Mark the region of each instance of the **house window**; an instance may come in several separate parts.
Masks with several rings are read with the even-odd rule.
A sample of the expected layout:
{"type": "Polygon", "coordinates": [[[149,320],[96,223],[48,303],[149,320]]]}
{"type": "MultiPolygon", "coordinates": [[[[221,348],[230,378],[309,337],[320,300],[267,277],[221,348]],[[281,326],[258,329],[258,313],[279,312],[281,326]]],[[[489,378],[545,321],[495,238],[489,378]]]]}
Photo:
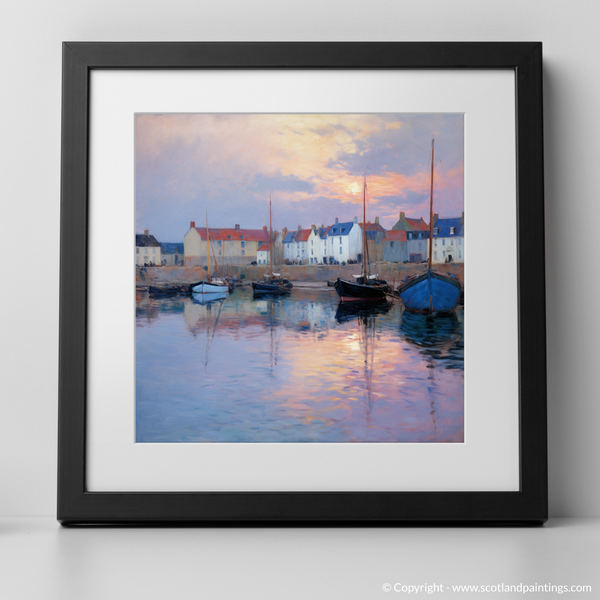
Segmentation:
{"type": "Polygon", "coordinates": [[[394,246],[394,241],[391,241],[390,243],[390,247],[393,248],[394,246]]]}
{"type": "Polygon", "coordinates": [[[419,233],[418,236],[419,239],[422,239],[422,233],[419,233]]]}
{"type": "Polygon", "coordinates": [[[408,235],[409,240],[410,239],[412,239],[412,235],[410,232],[408,235]]]}
{"type": "Polygon", "coordinates": [[[453,245],[453,239],[450,239],[450,243],[449,241],[450,245],[453,245]]]}
{"type": "Polygon", "coordinates": [[[434,239],[434,246],[437,246],[437,239],[434,239]]]}
{"type": "Polygon", "coordinates": [[[228,235],[227,238],[230,239],[231,239],[231,235],[228,235]]]}
{"type": "Polygon", "coordinates": [[[243,235],[240,235],[240,239],[243,240],[244,239],[243,235]]]}
{"type": "Polygon", "coordinates": [[[342,248],[340,245],[339,253],[342,254],[342,248]]]}
{"type": "Polygon", "coordinates": [[[136,247],[136,253],[139,254],[139,247],[136,247]]]}
{"type": "Polygon", "coordinates": [[[153,254],[157,253],[156,252],[156,248],[153,248],[152,251],[153,254]]]}
{"type": "Polygon", "coordinates": [[[242,250],[241,253],[243,257],[245,254],[245,250],[242,250]]]}
{"type": "Polygon", "coordinates": [[[434,254],[434,259],[437,260],[437,251],[435,251],[434,254]]]}
{"type": "Polygon", "coordinates": [[[445,239],[442,239],[442,245],[445,246],[445,239]]]}
{"type": "Polygon", "coordinates": [[[434,228],[433,231],[434,235],[437,235],[439,233],[439,229],[438,228],[434,228]]]}
{"type": "Polygon", "coordinates": [[[450,235],[454,235],[455,231],[455,227],[450,227],[450,235]]]}
{"type": "Polygon", "coordinates": [[[242,241],[241,243],[241,247],[244,248],[245,246],[245,242],[242,241]]]}
{"type": "Polygon", "coordinates": [[[342,239],[340,236],[339,241],[340,245],[342,243],[342,239]]]}
{"type": "Polygon", "coordinates": [[[459,251],[459,258],[462,258],[462,254],[460,250],[459,251]]]}
{"type": "Polygon", "coordinates": [[[458,241],[458,245],[462,245],[462,240],[459,236],[458,241]]]}
{"type": "Polygon", "coordinates": [[[314,240],[311,240],[311,246],[315,245],[314,244],[314,240]]]}
{"type": "Polygon", "coordinates": [[[311,255],[314,255],[314,250],[311,249],[311,255]]]}
{"type": "Polygon", "coordinates": [[[223,254],[222,253],[221,249],[220,251],[219,249],[219,255],[223,254]]]}
{"type": "Polygon", "coordinates": [[[218,241],[217,243],[220,248],[222,245],[222,241],[218,241]]]}
{"type": "Polygon", "coordinates": [[[418,245],[418,249],[421,250],[422,250],[422,243],[419,243],[418,245]]]}

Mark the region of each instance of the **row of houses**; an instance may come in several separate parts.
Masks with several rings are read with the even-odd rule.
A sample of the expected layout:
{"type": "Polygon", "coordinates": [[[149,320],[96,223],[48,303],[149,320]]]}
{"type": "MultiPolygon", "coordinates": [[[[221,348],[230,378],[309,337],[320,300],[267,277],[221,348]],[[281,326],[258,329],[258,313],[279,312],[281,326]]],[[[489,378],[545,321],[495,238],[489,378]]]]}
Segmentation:
{"type": "MultiPolygon", "coordinates": [[[[421,262],[429,259],[429,225],[422,219],[407,218],[401,211],[398,222],[389,230],[384,230],[376,216],[375,222],[360,223],[356,216],[352,221],[340,222],[336,217],[334,225],[305,228],[300,226],[295,230],[270,233],[266,226],[261,229],[242,229],[238,223],[232,228],[213,228],[197,227],[193,220],[182,244],[172,243],[159,243],[147,229],[143,235],[136,235],[136,265],[141,266],[175,265],[198,266],[207,266],[209,249],[213,261],[220,265],[268,264],[273,258],[273,264],[309,264],[317,265],[359,263],[363,261],[363,235],[365,235],[369,262],[421,262]]],[[[432,263],[464,262],[464,211],[461,217],[441,219],[435,213],[433,222],[432,263]]]]}
{"type": "MultiPolygon", "coordinates": [[[[363,235],[366,234],[368,258],[370,262],[421,262],[429,259],[429,225],[422,219],[407,218],[402,211],[397,222],[390,230],[386,230],[381,226],[377,216],[374,223],[360,223],[355,216],[354,221],[340,223],[337,218],[332,226],[311,226],[310,230],[298,227],[297,231],[285,232],[282,243],[284,262],[292,264],[334,264],[363,262],[363,235]]],[[[464,211],[459,218],[441,219],[435,213],[433,222],[432,263],[464,262],[464,211]]]]}
{"type": "Polygon", "coordinates": [[[161,243],[156,240],[155,236],[150,234],[149,230],[145,230],[143,234],[136,234],[136,266],[182,266],[185,264],[184,257],[184,243],[161,243]]]}

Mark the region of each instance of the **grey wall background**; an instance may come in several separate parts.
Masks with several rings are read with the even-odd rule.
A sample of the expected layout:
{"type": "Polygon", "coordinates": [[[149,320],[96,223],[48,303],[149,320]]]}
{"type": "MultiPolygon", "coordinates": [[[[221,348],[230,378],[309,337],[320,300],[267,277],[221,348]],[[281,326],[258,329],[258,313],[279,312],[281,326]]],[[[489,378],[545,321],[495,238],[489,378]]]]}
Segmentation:
{"type": "Polygon", "coordinates": [[[600,4],[595,0],[492,0],[484,3],[476,0],[369,0],[307,0],[303,2],[223,0],[219,3],[193,0],[106,0],[102,3],[85,0],[25,0],[4,5],[0,29],[2,87],[0,93],[0,234],[2,258],[0,387],[0,516],[51,516],[55,515],[57,415],[61,61],[61,41],[224,41],[247,40],[298,41],[499,41],[542,40],[545,58],[545,125],[550,471],[551,516],[600,516],[600,481],[597,461],[600,457],[599,320],[600,279],[597,275],[595,223],[600,223],[599,140],[600,127],[599,34],[600,4]]]}

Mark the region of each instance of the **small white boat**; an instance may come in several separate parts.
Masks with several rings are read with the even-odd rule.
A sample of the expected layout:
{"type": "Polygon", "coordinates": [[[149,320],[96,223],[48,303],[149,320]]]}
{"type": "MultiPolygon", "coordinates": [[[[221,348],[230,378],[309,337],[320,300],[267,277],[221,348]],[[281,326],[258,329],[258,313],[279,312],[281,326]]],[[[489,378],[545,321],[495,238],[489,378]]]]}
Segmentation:
{"type": "Polygon", "coordinates": [[[201,281],[191,286],[192,292],[196,294],[204,294],[229,293],[231,288],[229,284],[220,278],[211,278],[211,257],[210,234],[208,224],[208,218],[206,213],[206,231],[207,253],[207,268],[208,277],[206,281],[201,281]]]}
{"type": "Polygon", "coordinates": [[[229,292],[229,285],[221,280],[214,279],[210,282],[204,281],[200,282],[192,287],[192,293],[220,293],[229,292]]]}

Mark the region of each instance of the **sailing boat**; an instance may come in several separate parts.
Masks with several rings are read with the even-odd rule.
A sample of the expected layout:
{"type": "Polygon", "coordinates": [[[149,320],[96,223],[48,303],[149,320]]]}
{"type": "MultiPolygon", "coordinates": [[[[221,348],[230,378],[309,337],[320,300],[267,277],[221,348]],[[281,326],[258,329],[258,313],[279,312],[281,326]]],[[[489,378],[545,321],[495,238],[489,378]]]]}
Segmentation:
{"type": "Polygon", "coordinates": [[[206,228],[207,250],[207,281],[201,281],[191,286],[193,293],[210,294],[217,294],[228,293],[230,289],[229,285],[224,281],[219,278],[213,279],[211,275],[210,237],[207,214],[206,212],[206,228]]]}
{"type": "Polygon", "coordinates": [[[269,214],[270,218],[269,237],[269,258],[270,272],[264,275],[264,280],[261,282],[252,282],[252,288],[255,294],[282,294],[289,293],[293,286],[293,285],[289,280],[281,278],[279,273],[273,273],[273,265],[274,257],[272,224],[271,203],[271,194],[269,200],[269,214]]]}
{"type": "Polygon", "coordinates": [[[370,301],[386,301],[386,293],[390,293],[391,289],[387,281],[376,279],[376,275],[371,276],[369,272],[369,263],[367,237],[366,206],[366,192],[367,186],[365,177],[363,183],[363,230],[362,234],[363,244],[362,264],[363,268],[361,276],[355,276],[355,281],[352,282],[338,278],[333,286],[336,290],[342,302],[355,301],[361,302],[370,301]]]}
{"type": "Polygon", "coordinates": [[[434,140],[432,140],[432,157],[431,172],[430,206],[429,252],[428,267],[426,273],[411,278],[399,286],[398,293],[407,311],[426,314],[437,314],[451,312],[455,310],[462,293],[462,286],[455,277],[432,271],[433,214],[434,157],[434,140]]]}

